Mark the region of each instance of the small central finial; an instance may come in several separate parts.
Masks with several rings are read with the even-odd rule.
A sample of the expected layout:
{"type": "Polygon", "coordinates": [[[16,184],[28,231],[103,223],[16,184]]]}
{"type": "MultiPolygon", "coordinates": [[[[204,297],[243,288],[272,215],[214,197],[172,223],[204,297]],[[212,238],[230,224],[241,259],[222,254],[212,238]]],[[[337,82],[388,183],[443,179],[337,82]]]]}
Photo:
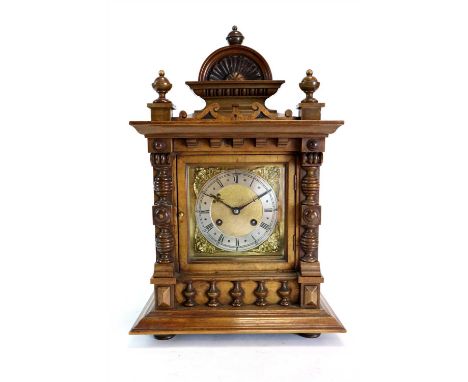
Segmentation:
{"type": "Polygon", "coordinates": [[[241,32],[237,30],[237,26],[234,25],[232,28],[232,31],[230,32],[226,38],[230,45],[242,44],[244,37],[241,32]]]}

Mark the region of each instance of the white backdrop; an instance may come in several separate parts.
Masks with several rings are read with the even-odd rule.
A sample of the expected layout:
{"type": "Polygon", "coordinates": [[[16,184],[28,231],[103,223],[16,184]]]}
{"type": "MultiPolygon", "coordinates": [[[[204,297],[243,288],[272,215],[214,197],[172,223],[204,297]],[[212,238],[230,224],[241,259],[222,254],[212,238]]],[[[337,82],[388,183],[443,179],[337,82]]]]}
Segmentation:
{"type": "Polygon", "coordinates": [[[125,381],[159,379],[166,381],[277,381],[296,378],[318,381],[466,381],[466,297],[467,161],[465,154],[468,135],[465,114],[467,97],[466,10],[462,1],[236,1],[170,1],[53,2],[47,1],[1,4],[0,21],[2,39],[0,164],[2,173],[0,273],[4,362],[0,372],[3,381],[125,381]],[[297,85],[311,67],[322,85],[315,97],[327,104],[322,119],[345,119],[345,125],[329,138],[321,174],[323,217],[320,235],[320,257],[325,280],[323,292],[349,332],[310,340],[291,335],[221,336],[178,336],[166,343],[147,336],[130,337],[126,335],[152,290],[149,281],[154,257],[153,227],[151,222],[152,178],[145,140],[128,125],[129,120],[149,120],[146,104],[157,97],[150,85],[161,68],[174,85],[167,97],[187,113],[204,105],[183,82],[196,79],[202,61],[214,50],[226,44],[225,37],[234,23],[245,36],[244,44],[258,50],[270,64],[274,78],[287,81],[267,105],[277,110],[294,109],[303,96],[297,85]]]}

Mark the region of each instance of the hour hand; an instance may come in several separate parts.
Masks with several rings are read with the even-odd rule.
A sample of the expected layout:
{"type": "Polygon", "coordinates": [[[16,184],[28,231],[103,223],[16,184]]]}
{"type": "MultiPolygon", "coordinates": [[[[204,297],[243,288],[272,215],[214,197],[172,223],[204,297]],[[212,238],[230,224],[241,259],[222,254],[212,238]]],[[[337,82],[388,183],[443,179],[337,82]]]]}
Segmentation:
{"type": "Polygon", "coordinates": [[[206,195],[213,198],[214,200],[223,204],[232,210],[233,210],[233,207],[229,205],[224,201],[223,201],[219,195],[207,194],[206,195]]]}

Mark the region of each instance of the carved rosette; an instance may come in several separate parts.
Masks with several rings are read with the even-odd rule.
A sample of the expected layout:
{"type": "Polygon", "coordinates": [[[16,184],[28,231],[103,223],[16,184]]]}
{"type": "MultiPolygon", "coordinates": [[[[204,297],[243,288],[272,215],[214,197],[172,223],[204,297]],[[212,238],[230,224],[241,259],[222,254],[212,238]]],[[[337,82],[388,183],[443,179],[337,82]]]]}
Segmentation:
{"type": "Polygon", "coordinates": [[[153,167],[155,171],[154,182],[154,188],[155,196],[157,196],[157,201],[170,201],[170,198],[173,187],[173,183],[171,171],[171,157],[169,153],[151,153],[151,162],[153,167]]]}
{"type": "Polygon", "coordinates": [[[152,153],[150,158],[154,171],[154,187],[155,201],[153,207],[153,220],[156,230],[155,239],[156,237],[156,249],[157,263],[173,263],[173,255],[175,243],[174,234],[172,223],[172,197],[173,187],[172,170],[171,166],[172,164],[171,155],[168,153],[152,153]]]}
{"type": "MultiPolygon", "coordinates": [[[[300,187],[302,192],[303,198],[301,202],[301,222],[302,232],[299,240],[301,251],[301,260],[307,262],[316,262],[318,257],[318,228],[320,224],[321,216],[321,208],[319,204],[319,196],[320,184],[319,180],[320,172],[320,166],[324,157],[322,152],[307,152],[302,154],[302,161],[301,166],[304,174],[300,182],[300,187]]],[[[314,145],[315,141],[311,140],[307,142],[307,149],[312,150],[316,149],[317,145],[314,145]]]]}

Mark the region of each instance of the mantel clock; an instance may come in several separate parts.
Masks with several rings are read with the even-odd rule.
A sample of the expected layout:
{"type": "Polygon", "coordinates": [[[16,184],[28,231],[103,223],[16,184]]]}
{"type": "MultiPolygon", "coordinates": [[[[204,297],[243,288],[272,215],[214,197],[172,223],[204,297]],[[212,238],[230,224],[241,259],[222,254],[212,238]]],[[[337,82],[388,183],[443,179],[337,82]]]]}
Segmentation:
{"type": "Polygon", "coordinates": [[[284,81],[273,80],[269,65],[257,51],[243,45],[243,36],[234,26],[227,38],[229,45],[214,51],[202,64],[197,81],[185,82],[195,93],[206,101],[206,106],[190,115],[183,111],[173,117],[174,104],[165,97],[172,86],[162,70],[152,85],[160,97],[147,105],[151,111],[151,121],[129,122],[133,127],[147,138],[154,178],[154,202],[152,213],[155,228],[156,256],[151,282],[154,286],[154,292],[132,329],[130,334],[152,334],[158,339],[168,339],[177,334],[212,333],[295,333],[308,337],[316,337],[322,333],[345,332],[344,328],[319,291],[323,280],[318,255],[318,233],[321,217],[321,207],[319,203],[319,173],[325,147],[325,138],[336,131],[343,121],[321,121],[321,109],[324,105],[313,97],[320,84],[309,69],[299,86],[306,96],[298,105],[298,117],[287,109],[283,115],[265,106],[265,100],[277,92],[284,81]]]}

